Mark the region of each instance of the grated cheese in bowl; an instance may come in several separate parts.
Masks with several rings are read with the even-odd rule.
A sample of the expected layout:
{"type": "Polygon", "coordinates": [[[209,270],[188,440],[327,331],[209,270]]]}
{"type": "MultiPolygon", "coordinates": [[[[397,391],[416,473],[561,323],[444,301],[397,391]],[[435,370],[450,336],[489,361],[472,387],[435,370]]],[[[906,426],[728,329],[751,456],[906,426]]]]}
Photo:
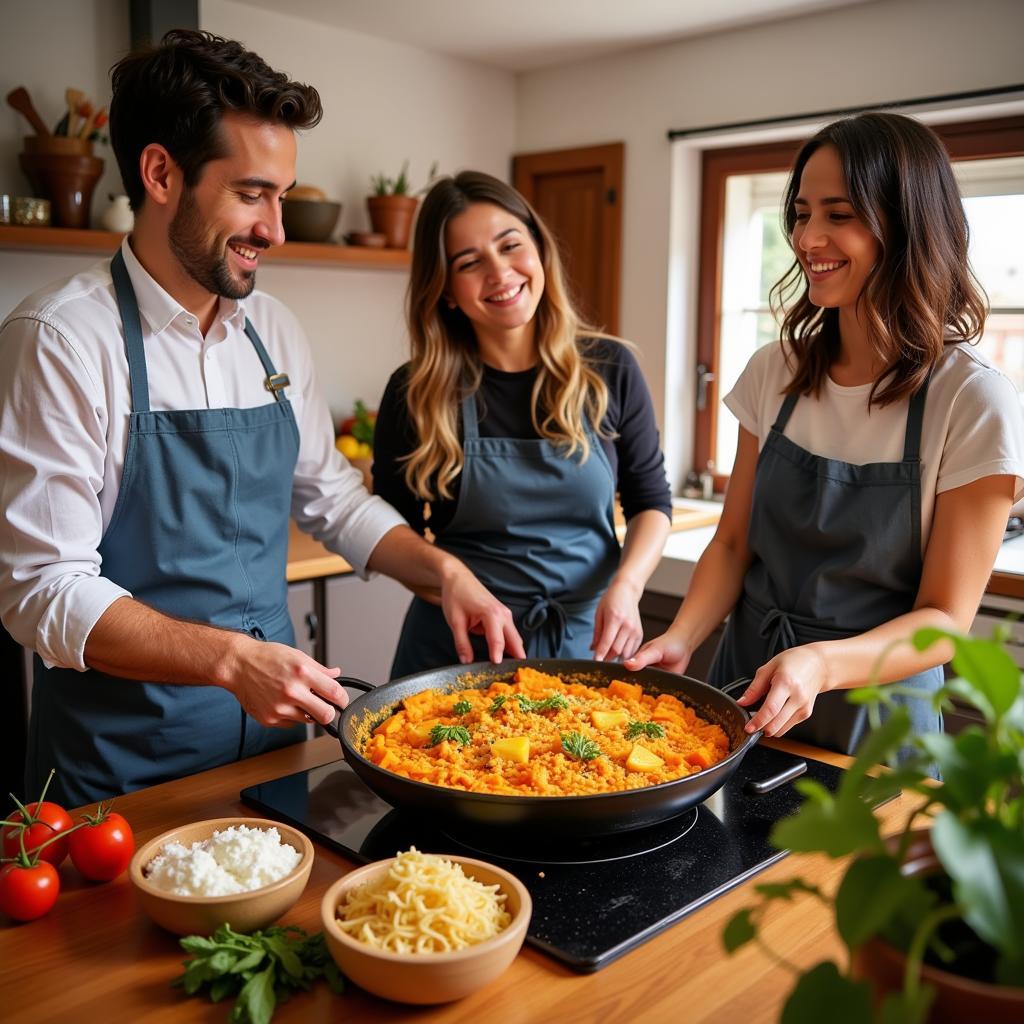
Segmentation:
{"type": "Polygon", "coordinates": [[[277,828],[261,829],[238,825],[215,832],[210,839],[195,842],[188,846],[176,841],[165,843],[143,871],[147,881],[157,888],[178,896],[222,896],[251,891],[270,884],[288,875],[298,864],[302,857],[301,852],[282,842],[277,828]]]}

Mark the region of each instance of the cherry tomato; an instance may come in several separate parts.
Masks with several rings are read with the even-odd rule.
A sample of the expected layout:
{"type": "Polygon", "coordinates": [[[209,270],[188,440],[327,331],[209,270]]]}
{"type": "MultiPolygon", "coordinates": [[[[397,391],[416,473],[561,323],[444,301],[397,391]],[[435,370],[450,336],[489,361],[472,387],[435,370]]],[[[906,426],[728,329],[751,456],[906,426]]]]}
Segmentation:
{"type": "MultiPolygon", "coordinates": [[[[12,825],[5,828],[3,834],[4,857],[15,857],[21,853],[21,834],[24,830],[24,844],[26,852],[30,853],[45,841],[71,828],[73,824],[71,817],[60,805],[49,801],[27,804],[29,826],[12,825]]],[[[68,839],[61,839],[45,847],[39,854],[39,858],[57,866],[64,860],[68,852],[68,839]]],[[[20,822],[26,820],[19,809],[9,816],[9,820],[20,822]]]]}
{"type": "Polygon", "coordinates": [[[118,876],[128,867],[135,849],[134,836],[128,823],[120,814],[104,810],[101,806],[96,816],[84,818],[88,822],[69,835],[71,861],[84,878],[96,881],[108,881],[118,876]]]}
{"type": "Polygon", "coordinates": [[[39,860],[34,866],[26,867],[15,864],[5,864],[0,870],[0,911],[17,920],[28,921],[43,916],[52,908],[58,896],[60,887],[59,876],[55,867],[47,861],[39,860]]]}

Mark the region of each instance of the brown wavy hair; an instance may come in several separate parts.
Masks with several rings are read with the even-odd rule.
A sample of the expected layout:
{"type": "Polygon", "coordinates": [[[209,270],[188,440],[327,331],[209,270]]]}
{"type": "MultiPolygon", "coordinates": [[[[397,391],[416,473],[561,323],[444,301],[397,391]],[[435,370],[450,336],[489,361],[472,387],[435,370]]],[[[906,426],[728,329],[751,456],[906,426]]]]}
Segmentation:
{"type": "Polygon", "coordinates": [[[423,501],[452,498],[451,484],[462,470],[464,455],[457,427],[461,399],[478,390],[484,373],[472,324],[461,310],[449,308],[445,299],[449,270],[444,236],[448,222],[475,203],[488,203],[501,207],[525,225],[538,249],[545,276],[545,287],[534,316],[540,364],[532,394],[531,417],[538,435],[562,446],[567,459],[579,452],[582,462],[589,454],[587,423],[601,436],[608,403],[607,385],[580,348],[579,339],[600,337],[599,331],[582,321],[568,294],[556,243],[544,223],[521,194],[498,179],[481,172],[467,171],[438,180],[425,198],[416,226],[406,312],[411,344],[411,357],[405,397],[419,444],[406,458],[405,483],[423,501]]]}
{"type": "Polygon", "coordinates": [[[182,170],[186,187],[194,187],[205,164],[225,153],[219,124],[225,112],[235,112],[298,129],[310,129],[320,121],[323,112],[319,95],[314,87],[293,81],[240,44],[204,31],[175,29],[166,33],[158,46],[148,46],[131,53],[111,68],[112,93],[109,122],[110,138],[132,210],[140,210],[146,195],[139,168],[140,157],[146,146],[155,143],[162,145],[182,170]]]}
{"type": "MultiPolygon", "coordinates": [[[[886,370],[873,385],[868,403],[883,406],[914,394],[922,385],[947,344],[976,341],[982,334],[988,302],[968,263],[968,224],[947,152],[938,136],[918,121],[896,114],[866,113],[829,124],[804,144],[797,156],[785,192],[781,218],[791,245],[796,216],[795,202],[806,163],[820,147],[831,145],[839,155],[851,205],[878,241],[881,255],[866,280],[859,300],[871,346],[886,370]]],[[[837,309],[818,307],[809,301],[807,281],[798,258],[771,291],[772,312],[785,311],[780,335],[793,376],[784,393],[817,394],[840,350],[839,321],[837,309]],[[803,284],[798,298],[787,309],[787,303],[803,284]]]]}

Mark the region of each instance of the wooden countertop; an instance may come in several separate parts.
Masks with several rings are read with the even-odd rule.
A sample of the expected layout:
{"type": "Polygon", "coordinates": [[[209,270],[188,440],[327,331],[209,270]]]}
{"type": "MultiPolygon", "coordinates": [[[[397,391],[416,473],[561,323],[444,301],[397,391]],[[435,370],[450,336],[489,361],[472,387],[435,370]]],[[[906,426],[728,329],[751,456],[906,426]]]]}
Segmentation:
{"type": "MultiPolygon", "coordinates": [[[[321,982],[309,993],[295,995],[274,1013],[275,1024],[329,1022],[417,1021],[522,1024],[552,1020],[563,1022],[705,1022],[741,1019],[746,1024],[778,1020],[781,1004],[793,985],[792,976],[753,945],[730,957],[722,949],[721,932],[732,913],[751,902],[751,882],[746,882],[595,974],[578,975],[526,945],[506,974],[476,994],[443,1007],[418,1009],[377,999],[350,985],[343,996],[336,996],[321,982]]],[[[229,1007],[170,988],[184,957],[175,937],[153,925],[140,909],[126,873],[108,884],[88,884],[68,863],[60,869],[63,889],[50,915],[27,924],[0,923],[0,963],[4,964],[3,1019],[12,1022],[76,1020],[159,1024],[224,1023],[229,1007]]],[[[255,813],[240,802],[238,792],[246,786],[338,759],[338,741],[326,737],[118,798],[117,808],[132,824],[139,844],[171,827],[200,819],[255,813]]],[[[774,908],[763,934],[779,955],[802,967],[842,953],[827,912],[813,899],[774,908]]],[[[281,923],[319,931],[319,902],[328,885],[354,865],[319,845],[307,890],[281,923]]],[[[757,881],[786,879],[797,873],[829,890],[836,885],[842,864],[822,856],[788,858],[756,876],[757,881]]],[[[909,800],[903,796],[880,810],[889,830],[897,828],[908,812],[909,800]]],[[[843,765],[848,759],[780,741],[778,747],[843,765]]]]}
{"type": "MultiPolygon", "coordinates": [[[[289,583],[352,572],[352,567],[345,559],[328,551],[324,546],[300,530],[292,519],[290,526],[288,556],[286,576],[289,583]]],[[[720,508],[711,509],[681,504],[673,508],[672,532],[718,523],[720,508]]],[[[616,521],[620,542],[625,534],[625,522],[617,511],[616,521]]]]}

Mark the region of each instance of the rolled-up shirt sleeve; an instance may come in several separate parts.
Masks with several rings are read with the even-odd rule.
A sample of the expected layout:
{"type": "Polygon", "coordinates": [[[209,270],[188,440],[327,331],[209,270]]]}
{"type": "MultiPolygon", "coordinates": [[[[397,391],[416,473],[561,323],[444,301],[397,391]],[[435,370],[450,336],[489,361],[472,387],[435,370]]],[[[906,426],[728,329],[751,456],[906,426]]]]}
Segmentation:
{"type": "Polygon", "coordinates": [[[349,464],[334,445],[334,432],[329,410],[316,383],[313,363],[307,340],[295,320],[292,326],[295,334],[293,356],[301,402],[297,404],[297,418],[300,435],[300,447],[293,485],[292,516],[302,530],[342,557],[364,578],[368,578],[367,563],[374,549],[387,532],[407,522],[390,504],[366,491],[361,472],[349,464]]]}
{"type": "Polygon", "coordinates": [[[99,494],[104,484],[104,463],[107,441],[107,412],[96,367],[88,365],[65,334],[54,325],[28,316],[9,320],[0,333],[0,353],[6,368],[0,379],[0,618],[16,641],[35,650],[48,664],[85,671],[84,653],[86,638],[110,603],[130,593],[101,575],[100,541],[104,529],[99,494]]]}

